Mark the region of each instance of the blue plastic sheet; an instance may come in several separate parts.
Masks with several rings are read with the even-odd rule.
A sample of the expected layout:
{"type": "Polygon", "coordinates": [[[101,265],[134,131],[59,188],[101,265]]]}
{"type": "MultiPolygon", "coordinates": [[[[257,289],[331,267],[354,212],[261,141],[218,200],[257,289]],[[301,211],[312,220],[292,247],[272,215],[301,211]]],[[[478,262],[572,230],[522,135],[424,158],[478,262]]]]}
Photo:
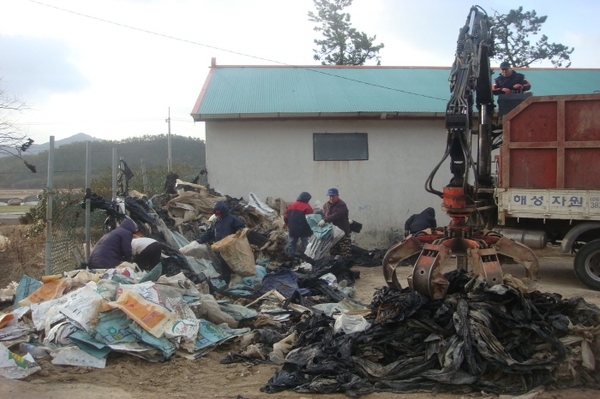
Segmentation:
{"type": "Polygon", "coordinates": [[[321,214],[311,214],[310,215],[306,215],[306,219],[309,225],[313,232],[314,236],[319,239],[323,239],[323,240],[328,238],[332,235],[333,225],[329,223],[327,223],[322,226],[318,226],[318,223],[323,219],[321,214]]]}
{"type": "Polygon", "coordinates": [[[82,350],[99,359],[104,358],[112,349],[103,343],[96,340],[89,334],[85,331],[81,330],[77,330],[69,336],[72,342],[82,350]]]}
{"type": "Polygon", "coordinates": [[[295,291],[299,291],[301,295],[307,295],[310,291],[307,289],[300,289],[298,286],[296,273],[288,269],[282,269],[274,273],[268,274],[264,277],[259,290],[263,294],[274,289],[287,298],[291,297],[295,291]]]}
{"type": "Polygon", "coordinates": [[[97,325],[91,332],[92,337],[98,341],[103,342],[108,345],[118,343],[137,342],[137,337],[131,330],[129,327],[131,321],[123,311],[118,309],[112,311],[100,313],[97,325]]]}
{"type": "Polygon", "coordinates": [[[131,330],[139,339],[145,343],[161,351],[161,352],[165,358],[169,358],[176,352],[177,346],[172,342],[165,337],[158,338],[145,331],[143,328],[134,322],[131,322],[129,326],[131,330]]]}

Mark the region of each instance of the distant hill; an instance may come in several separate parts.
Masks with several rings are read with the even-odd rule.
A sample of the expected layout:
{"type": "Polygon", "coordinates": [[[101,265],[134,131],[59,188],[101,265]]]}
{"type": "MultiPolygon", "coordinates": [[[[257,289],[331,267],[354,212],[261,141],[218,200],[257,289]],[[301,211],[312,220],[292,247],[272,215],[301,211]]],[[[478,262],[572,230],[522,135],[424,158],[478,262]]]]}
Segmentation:
{"type": "MultiPolygon", "coordinates": [[[[103,141],[103,139],[96,138],[92,136],[88,135],[84,133],[79,133],[64,139],[55,141],[54,144],[55,149],[61,146],[78,142],[93,141],[103,141]]],[[[49,142],[45,143],[39,144],[32,144],[23,155],[35,155],[45,151],[49,150],[49,142]]],[[[0,151],[0,158],[3,157],[9,156],[9,154],[0,151]]]]}
{"type": "MultiPolygon", "coordinates": [[[[103,139],[96,138],[92,136],[88,135],[84,133],[79,133],[64,139],[54,141],[54,147],[55,149],[61,146],[78,142],[93,141],[103,141],[103,139]]],[[[32,144],[30,148],[26,152],[27,155],[33,155],[49,150],[49,141],[48,143],[36,144],[32,144]]]]}
{"type": "MultiPolygon", "coordinates": [[[[128,138],[120,141],[100,140],[84,134],[79,134],[64,140],[55,141],[54,172],[53,184],[55,188],[79,187],[85,187],[86,140],[94,140],[91,146],[91,155],[92,179],[107,174],[111,170],[113,149],[116,149],[118,158],[122,158],[136,175],[140,177],[141,160],[149,168],[158,167],[166,169],[168,154],[168,139],[166,135],[145,136],[128,138]],[[64,143],[70,139],[71,143],[64,143]]],[[[23,154],[23,160],[13,157],[4,157],[0,163],[0,189],[33,189],[42,188],[47,185],[48,163],[48,143],[38,145],[40,152],[31,155],[29,150],[23,154]],[[29,165],[34,165],[38,173],[32,173],[23,163],[24,159],[29,165]]],[[[179,174],[190,172],[190,176],[180,176],[184,179],[193,179],[205,166],[205,142],[197,138],[171,135],[172,165],[184,164],[187,166],[181,170],[173,169],[179,174]]],[[[164,179],[166,172],[159,178],[164,179]]]]}

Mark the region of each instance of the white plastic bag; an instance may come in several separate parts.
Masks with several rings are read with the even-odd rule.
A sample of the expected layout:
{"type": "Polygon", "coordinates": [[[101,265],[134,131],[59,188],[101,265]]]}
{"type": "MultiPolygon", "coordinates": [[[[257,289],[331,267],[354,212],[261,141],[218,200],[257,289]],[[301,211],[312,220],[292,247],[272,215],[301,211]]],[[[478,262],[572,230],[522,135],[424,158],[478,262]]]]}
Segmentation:
{"type": "Polygon", "coordinates": [[[22,357],[8,350],[4,345],[0,344],[0,376],[11,379],[19,379],[24,378],[42,369],[34,360],[30,353],[22,357]]]}
{"type": "Polygon", "coordinates": [[[254,207],[258,211],[263,214],[272,222],[277,216],[277,212],[261,200],[253,193],[249,193],[249,197],[248,204],[254,207]]]}
{"type": "Polygon", "coordinates": [[[332,234],[328,235],[328,237],[323,239],[322,238],[318,238],[316,234],[310,237],[307,247],[305,251],[305,255],[314,260],[318,260],[321,259],[327,255],[329,255],[330,250],[345,234],[343,230],[332,224],[332,234]]]}
{"type": "Polygon", "coordinates": [[[339,333],[337,332],[342,331],[346,334],[357,332],[361,332],[367,330],[371,325],[363,316],[359,315],[348,315],[345,313],[343,313],[337,317],[334,326],[334,334],[339,333]]]}
{"type": "Polygon", "coordinates": [[[60,306],[59,311],[64,315],[86,331],[89,331],[96,320],[105,302],[102,296],[95,291],[96,284],[91,281],[88,285],[71,292],[64,296],[68,299],[64,304],[60,306]]]}
{"type": "Polygon", "coordinates": [[[52,364],[57,365],[64,365],[99,368],[105,368],[106,362],[106,358],[98,358],[90,354],[75,346],[70,346],[58,349],[52,353],[53,357],[52,364]]]}
{"type": "Polygon", "coordinates": [[[209,258],[209,248],[207,244],[201,244],[196,241],[193,241],[188,244],[180,248],[179,250],[182,254],[193,257],[202,259],[203,258],[209,258]]]}
{"type": "Polygon", "coordinates": [[[338,284],[337,285],[337,280],[336,276],[332,273],[326,273],[320,277],[320,279],[325,280],[328,284],[328,285],[332,287],[337,288],[338,284]]]}

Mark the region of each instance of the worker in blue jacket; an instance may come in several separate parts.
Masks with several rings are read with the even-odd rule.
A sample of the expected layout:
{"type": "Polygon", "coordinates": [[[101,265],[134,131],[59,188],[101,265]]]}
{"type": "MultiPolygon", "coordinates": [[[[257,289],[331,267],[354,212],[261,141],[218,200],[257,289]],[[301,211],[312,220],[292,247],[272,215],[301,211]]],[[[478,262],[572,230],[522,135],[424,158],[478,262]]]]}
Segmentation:
{"type": "MultiPolygon", "coordinates": [[[[213,212],[216,217],[212,224],[204,234],[199,237],[196,241],[201,244],[217,242],[230,235],[235,233],[245,227],[243,221],[236,216],[230,213],[229,209],[226,203],[222,201],[217,201],[213,207],[213,212]]],[[[218,252],[216,256],[220,259],[219,271],[223,279],[226,283],[230,282],[232,271],[230,267],[221,256],[218,252]]]]}
{"type": "Polygon", "coordinates": [[[418,214],[414,214],[407,219],[404,227],[405,231],[405,235],[418,233],[420,231],[427,229],[435,229],[437,223],[435,217],[435,211],[433,207],[429,207],[418,214]]]}
{"type": "Polygon", "coordinates": [[[132,262],[132,241],[133,235],[137,230],[137,226],[133,220],[126,218],[117,228],[104,235],[93,248],[88,261],[89,266],[96,268],[113,268],[119,265],[123,262],[132,262]]]}

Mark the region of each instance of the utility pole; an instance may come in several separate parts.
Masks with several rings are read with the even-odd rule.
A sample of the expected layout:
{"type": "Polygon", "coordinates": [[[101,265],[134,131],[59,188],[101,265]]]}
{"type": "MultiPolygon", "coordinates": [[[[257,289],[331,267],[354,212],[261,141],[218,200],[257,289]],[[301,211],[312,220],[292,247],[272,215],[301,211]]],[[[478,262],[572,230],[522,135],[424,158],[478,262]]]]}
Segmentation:
{"type": "Polygon", "coordinates": [[[168,157],[167,162],[168,172],[170,173],[172,170],[172,163],[171,142],[171,129],[170,106],[168,109],[168,119],[167,117],[166,121],[168,124],[168,157]]]}

